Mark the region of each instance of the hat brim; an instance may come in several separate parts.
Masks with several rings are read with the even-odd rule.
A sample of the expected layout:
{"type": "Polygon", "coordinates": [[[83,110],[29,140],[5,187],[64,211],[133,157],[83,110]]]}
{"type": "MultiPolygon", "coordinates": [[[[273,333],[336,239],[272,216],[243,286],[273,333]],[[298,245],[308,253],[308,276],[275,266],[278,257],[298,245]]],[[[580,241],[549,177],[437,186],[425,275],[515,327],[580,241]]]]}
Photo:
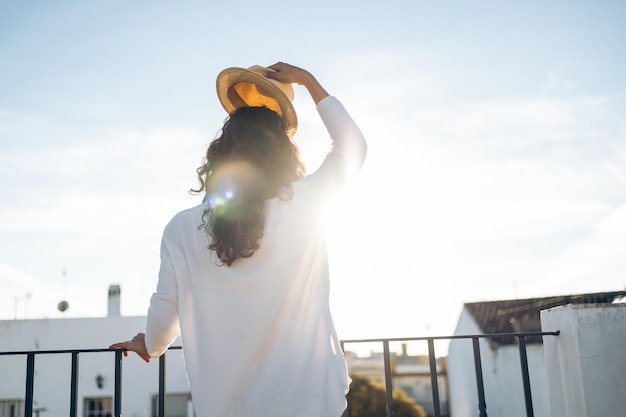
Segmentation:
{"type": "Polygon", "coordinates": [[[231,67],[223,70],[218,74],[216,82],[217,94],[221,104],[228,114],[243,106],[265,106],[275,111],[282,117],[285,124],[287,135],[291,138],[296,132],[298,123],[297,116],[290,97],[271,80],[262,75],[248,69],[236,67],[231,67]],[[242,91],[249,91],[253,90],[251,94],[242,96],[242,91]]]}

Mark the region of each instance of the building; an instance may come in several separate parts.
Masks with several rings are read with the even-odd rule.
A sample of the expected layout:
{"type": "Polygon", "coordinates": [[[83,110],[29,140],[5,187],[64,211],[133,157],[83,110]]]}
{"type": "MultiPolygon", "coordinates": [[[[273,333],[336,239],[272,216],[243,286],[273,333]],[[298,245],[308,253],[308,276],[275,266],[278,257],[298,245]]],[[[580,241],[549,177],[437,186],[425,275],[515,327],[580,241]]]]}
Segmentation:
{"type": "MultiPolygon", "coordinates": [[[[145,328],[145,317],[121,317],[120,312],[120,290],[117,285],[109,288],[108,316],[99,318],[74,318],[52,319],[14,320],[0,321],[0,352],[77,349],[105,349],[112,343],[127,339],[145,328]]],[[[114,352],[81,353],[79,357],[80,371],[78,385],[79,397],[77,415],[85,417],[113,416],[114,370],[114,352]]],[[[71,353],[37,355],[35,364],[34,413],[41,417],[67,417],[70,403],[70,391],[71,353]]],[[[123,362],[122,382],[123,402],[123,415],[135,417],[156,415],[158,388],[158,361],[154,360],[147,364],[135,355],[129,355],[123,362]]],[[[0,356],[0,417],[17,417],[23,415],[24,389],[26,385],[26,355],[0,356]]],[[[172,351],[167,354],[167,415],[171,417],[190,417],[194,416],[181,351],[172,351]]]]}
{"type": "MultiPolygon", "coordinates": [[[[466,303],[462,311],[454,335],[465,335],[522,332],[541,332],[541,311],[549,310],[559,306],[574,305],[602,305],[612,303],[626,295],[625,291],[560,296],[537,298],[466,303]]],[[[479,340],[487,409],[487,415],[494,416],[525,417],[525,400],[522,383],[519,349],[515,337],[501,337],[479,340]]],[[[473,362],[467,358],[473,358],[473,349],[471,340],[451,340],[448,354],[448,372],[450,396],[450,412],[455,417],[471,417],[478,416],[476,379],[473,362]]],[[[546,358],[544,354],[543,339],[539,337],[527,337],[527,354],[534,416],[551,416],[546,358]]],[[[546,331],[559,329],[543,329],[546,331]]],[[[624,340],[626,346],[626,334],[624,340]]]]}
{"type": "MultiPolygon", "coordinates": [[[[434,408],[429,359],[428,355],[412,355],[408,353],[407,344],[403,343],[401,353],[391,352],[390,362],[393,388],[398,388],[402,390],[418,404],[423,407],[428,416],[434,415],[434,408]]],[[[384,384],[384,369],[383,354],[379,352],[370,352],[369,356],[360,357],[351,352],[346,350],[346,361],[351,375],[355,375],[379,382],[384,384]]],[[[448,388],[445,357],[438,357],[436,362],[438,381],[438,389],[440,401],[440,410],[443,417],[448,416],[448,388]]]]}

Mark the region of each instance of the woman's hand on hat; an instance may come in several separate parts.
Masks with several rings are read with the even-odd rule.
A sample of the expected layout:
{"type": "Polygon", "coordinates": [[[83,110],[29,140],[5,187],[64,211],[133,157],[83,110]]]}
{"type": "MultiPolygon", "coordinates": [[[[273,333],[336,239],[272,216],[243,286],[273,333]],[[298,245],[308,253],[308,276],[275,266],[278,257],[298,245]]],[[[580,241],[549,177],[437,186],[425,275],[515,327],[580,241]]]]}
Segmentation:
{"type": "Polygon", "coordinates": [[[295,83],[305,85],[313,76],[307,71],[303,69],[286,63],[279,62],[268,67],[268,68],[274,71],[266,74],[266,77],[285,83],[295,83]]]}
{"type": "Polygon", "coordinates": [[[286,63],[279,62],[268,67],[270,69],[274,71],[266,73],[266,77],[272,79],[285,83],[296,83],[304,86],[308,91],[316,104],[324,98],[329,95],[328,93],[317,80],[309,71],[303,69],[286,63]]]}

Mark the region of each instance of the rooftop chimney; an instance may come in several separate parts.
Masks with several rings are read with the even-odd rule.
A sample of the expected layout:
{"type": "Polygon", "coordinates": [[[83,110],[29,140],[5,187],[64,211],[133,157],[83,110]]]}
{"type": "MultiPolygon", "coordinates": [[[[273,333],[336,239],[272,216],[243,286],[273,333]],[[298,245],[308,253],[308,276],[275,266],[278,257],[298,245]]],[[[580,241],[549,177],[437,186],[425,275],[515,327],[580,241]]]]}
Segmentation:
{"type": "Polygon", "coordinates": [[[121,315],[120,311],[121,293],[121,289],[119,285],[110,285],[108,292],[108,317],[118,317],[121,315]]]}

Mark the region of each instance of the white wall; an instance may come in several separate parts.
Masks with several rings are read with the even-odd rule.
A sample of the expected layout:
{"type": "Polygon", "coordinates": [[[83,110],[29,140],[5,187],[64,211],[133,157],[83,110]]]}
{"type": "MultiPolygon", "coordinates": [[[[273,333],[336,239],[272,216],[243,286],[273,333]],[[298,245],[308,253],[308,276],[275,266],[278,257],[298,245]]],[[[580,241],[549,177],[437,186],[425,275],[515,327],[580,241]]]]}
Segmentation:
{"type": "MultiPolygon", "coordinates": [[[[449,347],[447,359],[450,415],[454,417],[471,417],[478,416],[478,403],[474,368],[472,344],[471,340],[460,339],[462,340],[451,340],[449,347]]],[[[469,313],[464,308],[460,316],[454,335],[477,334],[481,332],[469,313]]],[[[481,345],[481,357],[488,354],[485,347],[481,345]]]]}
{"type": "MultiPolygon", "coordinates": [[[[94,349],[105,348],[111,343],[128,339],[145,328],[145,317],[117,317],[99,318],[23,320],[0,321],[0,351],[54,350],[73,349],[94,349]]],[[[65,417],[69,414],[71,354],[36,355],[35,367],[34,408],[45,407],[42,417],[65,417]]],[[[158,394],[158,360],[152,360],[148,365],[135,355],[130,355],[123,360],[122,377],[122,410],[124,416],[150,416],[152,395],[158,394]]],[[[82,415],[83,397],[113,396],[114,370],[114,352],[99,353],[80,353],[79,358],[79,386],[78,415],[82,415]],[[104,386],[100,390],[96,385],[96,375],[104,376],[104,386]]],[[[0,399],[25,398],[26,355],[14,356],[0,356],[0,399]]],[[[172,351],[167,354],[167,393],[189,392],[181,351],[172,351]]]]}
{"type": "MultiPolygon", "coordinates": [[[[526,414],[518,345],[503,345],[494,350],[486,339],[479,339],[486,404],[486,412],[489,417],[525,417],[526,414]]],[[[478,399],[473,349],[471,339],[451,340],[447,359],[450,403],[451,417],[479,417],[478,399]]],[[[542,344],[527,344],[527,352],[534,416],[545,417],[549,416],[549,401],[543,348],[542,344]]],[[[464,308],[462,312],[454,334],[459,335],[481,334],[482,332],[469,313],[464,308]]]]}
{"type": "MultiPolygon", "coordinates": [[[[502,346],[492,353],[492,361],[483,359],[485,378],[485,386],[487,402],[487,412],[488,416],[526,417],[526,412],[519,349],[518,344],[502,346]]],[[[548,393],[547,378],[542,344],[527,344],[526,348],[534,415],[548,417],[550,408],[548,393]]]]}
{"type": "Polygon", "coordinates": [[[585,305],[569,305],[541,311],[541,320],[544,331],[561,330],[560,336],[544,340],[552,417],[585,417],[626,416],[626,408],[624,398],[626,391],[626,304],[589,304],[585,305]]]}

